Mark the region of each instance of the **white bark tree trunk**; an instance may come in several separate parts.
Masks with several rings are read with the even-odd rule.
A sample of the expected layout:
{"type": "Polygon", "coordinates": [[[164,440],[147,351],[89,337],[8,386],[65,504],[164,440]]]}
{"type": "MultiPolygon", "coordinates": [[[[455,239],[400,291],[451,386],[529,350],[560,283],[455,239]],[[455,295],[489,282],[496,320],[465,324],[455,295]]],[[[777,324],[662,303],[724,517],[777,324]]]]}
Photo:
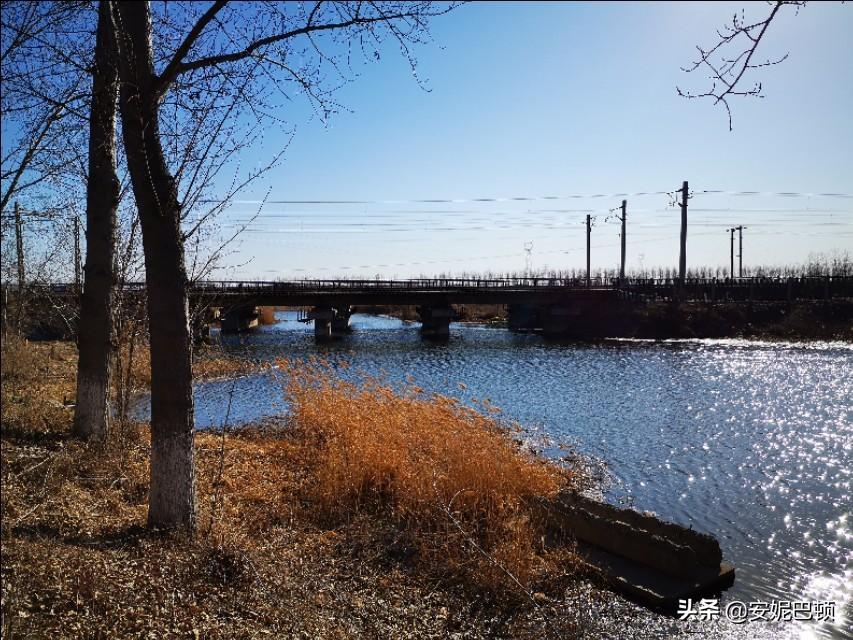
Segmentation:
{"type": "Polygon", "coordinates": [[[118,70],[109,3],[101,2],[99,12],[94,65],[89,146],[86,223],[87,240],[84,284],[78,328],[78,360],[76,402],[73,429],[75,434],[85,439],[102,440],[107,437],[110,420],[109,400],[113,346],[114,257],[116,242],[116,220],[120,187],[116,172],[115,136],[116,105],[118,90],[118,70]]]}
{"type": "Polygon", "coordinates": [[[193,528],[195,524],[195,487],[193,433],[194,423],[191,361],[192,353],[183,240],[180,226],[181,206],[177,197],[177,185],[167,166],[159,133],[159,97],[151,46],[151,14],[148,2],[113,2],[112,7],[119,51],[120,87],[120,107],[124,145],[142,229],[146,276],[151,356],[151,470],[148,524],[160,528],[193,528]]]}

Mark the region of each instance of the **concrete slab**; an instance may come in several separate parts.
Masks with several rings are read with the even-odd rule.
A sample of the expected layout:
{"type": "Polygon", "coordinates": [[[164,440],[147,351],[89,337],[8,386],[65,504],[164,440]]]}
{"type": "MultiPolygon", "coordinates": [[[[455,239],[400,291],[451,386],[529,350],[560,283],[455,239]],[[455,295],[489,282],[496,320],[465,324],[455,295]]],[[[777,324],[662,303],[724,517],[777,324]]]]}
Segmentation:
{"type": "Polygon", "coordinates": [[[723,560],[719,543],[714,537],[677,524],[659,519],[653,515],[611,505],[574,493],[564,492],[544,506],[555,539],[567,537],[576,541],[580,558],[614,590],[645,606],[658,610],[674,613],[680,599],[705,597],[716,594],[732,585],[735,577],[735,568],[723,560]]]}
{"type": "Polygon", "coordinates": [[[610,588],[639,604],[665,613],[674,614],[677,609],[679,600],[688,598],[695,599],[717,595],[735,582],[735,567],[724,561],[716,569],[700,566],[694,566],[688,575],[676,576],[668,575],[648,565],[612,553],[584,542],[578,542],[578,552],[581,558],[593,572],[599,575],[610,588]]]}

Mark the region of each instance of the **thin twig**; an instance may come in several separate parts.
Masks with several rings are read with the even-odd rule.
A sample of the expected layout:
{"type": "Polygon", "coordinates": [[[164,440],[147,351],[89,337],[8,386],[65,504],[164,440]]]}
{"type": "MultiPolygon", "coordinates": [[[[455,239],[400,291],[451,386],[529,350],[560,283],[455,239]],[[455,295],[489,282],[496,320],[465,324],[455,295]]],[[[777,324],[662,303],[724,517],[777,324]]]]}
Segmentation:
{"type": "Polygon", "coordinates": [[[215,518],[220,505],[221,493],[221,489],[224,475],[225,447],[226,438],[232,405],[233,397],[238,378],[234,378],[230,387],[226,411],[221,429],[219,455],[219,464],[217,473],[214,483],[214,493],[212,497],[211,504],[210,522],[205,535],[205,541],[209,540],[212,530],[215,518]]]}
{"type": "MultiPolygon", "coordinates": [[[[456,528],[472,547],[477,551],[491,563],[497,567],[513,581],[531,602],[538,611],[542,609],[532,594],[508,568],[483,549],[471,535],[464,529],[459,521],[453,514],[451,508],[453,503],[458,496],[466,491],[465,489],[459,489],[454,495],[448,504],[441,503],[441,508],[456,528]]],[[[439,496],[435,482],[432,483],[437,497],[439,496]]]]}

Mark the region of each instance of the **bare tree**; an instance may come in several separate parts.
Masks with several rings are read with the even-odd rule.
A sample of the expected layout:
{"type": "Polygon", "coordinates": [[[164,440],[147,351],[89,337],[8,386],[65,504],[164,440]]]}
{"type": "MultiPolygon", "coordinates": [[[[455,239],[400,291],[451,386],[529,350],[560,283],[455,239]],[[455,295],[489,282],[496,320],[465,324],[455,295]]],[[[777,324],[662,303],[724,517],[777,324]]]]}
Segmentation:
{"type": "MultiPolygon", "coordinates": [[[[69,26],[80,9],[79,3],[15,2],[3,1],[0,13],[0,112],[3,147],[0,171],[0,205],[4,248],[12,234],[16,239],[14,251],[3,251],[2,278],[7,281],[11,265],[8,257],[15,256],[18,276],[16,330],[25,330],[41,323],[44,318],[32,318],[33,307],[23,312],[32,291],[44,290],[39,284],[41,276],[61,274],[63,261],[59,258],[63,248],[68,246],[68,212],[73,207],[75,189],[68,170],[79,158],[79,144],[61,144],[62,140],[72,139],[76,130],[74,113],[78,113],[85,96],[80,90],[81,77],[78,69],[54,56],[53,47],[44,44],[55,40],[59,33],[69,33],[69,26]],[[67,236],[63,247],[53,236],[54,231],[67,236]],[[22,278],[24,262],[27,278],[22,278]]],[[[58,300],[49,300],[63,320],[70,320],[71,309],[63,307],[58,300]]],[[[80,38],[68,36],[64,56],[77,49],[80,38]]]]}
{"type": "MultiPolygon", "coordinates": [[[[102,440],[109,432],[111,360],[117,355],[114,312],[116,299],[116,249],[117,208],[121,198],[116,133],[118,69],[109,3],[99,3],[95,12],[89,2],[4,2],[2,6],[2,59],[4,143],[2,194],[4,206],[13,196],[43,203],[38,210],[22,209],[24,216],[3,215],[4,242],[12,225],[40,228],[34,239],[41,251],[27,251],[33,266],[27,272],[63,279],[57,269],[45,269],[47,256],[54,262],[58,250],[69,245],[63,220],[82,197],[79,185],[86,186],[86,240],[85,283],[79,303],[66,308],[69,295],[55,297],[50,287],[38,286],[39,279],[30,276],[32,287],[19,287],[16,296],[22,302],[27,291],[38,291],[41,308],[50,308],[78,338],[79,356],[74,432],[85,439],[102,440]]],[[[178,103],[186,100],[187,87],[179,86],[169,95],[176,108],[166,102],[166,120],[177,178],[185,183],[184,215],[191,216],[194,254],[203,272],[212,267],[217,250],[205,257],[203,237],[214,217],[249,180],[239,181],[216,206],[204,208],[198,203],[229,158],[252,139],[224,126],[228,115],[214,102],[178,111],[178,103]]],[[[160,22],[157,37],[166,41],[171,33],[168,21],[160,22]]],[[[127,296],[124,301],[135,307],[136,297],[127,296]]],[[[139,336],[135,329],[120,335],[139,336]]]]}
{"type": "Polygon", "coordinates": [[[748,97],[763,98],[761,81],[755,81],[751,87],[744,88],[743,84],[750,71],[764,67],[776,65],[787,59],[788,54],[772,59],[768,58],[758,61],[755,58],[757,51],[771,24],[777,17],[784,6],[794,6],[797,11],[806,3],[801,1],[778,0],[770,3],[770,11],[764,19],[753,22],[747,21],[744,12],[734,14],[731,23],[725,25],[717,31],[718,41],[709,50],[697,45],[698,59],[682,70],[689,73],[704,69],[710,72],[711,87],[699,94],[676,88],[679,95],[687,99],[710,98],[716,105],[721,104],[725,107],[728,117],[729,129],[732,130],[732,115],[728,100],[732,97],[748,97]]]}
{"type": "Polygon", "coordinates": [[[119,54],[121,124],[128,167],[141,222],[146,271],[152,371],[151,399],[152,411],[151,480],[148,521],[151,526],[192,528],[195,524],[195,486],[193,456],[193,404],[191,370],[192,343],[188,318],[187,275],[184,256],[183,209],[175,176],[168,164],[161,126],[161,105],[179,81],[191,85],[197,98],[213,95],[228,104],[234,101],[248,102],[241,88],[266,79],[275,88],[289,81],[325,112],[331,105],[329,88],[324,85],[321,70],[329,66],[342,73],[335,59],[345,59],[351,44],[376,54],[383,37],[392,36],[412,63],[410,47],[425,35],[429,18],[451,11],[455,4],[436,6],[428,2],[318,2],[310,5],[273,2],[232,3],[217,1],[203,8],[197,3],[184,3],[170,21],[189,28],[173,41],[178,45],[168,53],[154,50],[152,7],[146,2],[112,2],[113,17],[119,54]],[[316,54],[309,57],[292,55],[297,41],[316,54]],[[324,45],[343,48],[343,54],[323,51],[324,45]]]}
{"type": "Polygon", "coordinates": [[[8,303],[14,302],[14,314],[8,318],[4,317],[4,329],[26,334],[32,332],[45,336],[74,336],[79,308],[73,297],[53,288],[52,282],[67,281],[73,267],[73,253],[69,241],[69,228],[68,219],[51,210],[34,211],[24,207],[17,207],[19,215],[4,216],[2,222],[2,277],[4,284],[4,295],[11,293],[11,299],[4,299],[4,314],[8,303]],[[10,293],[6,284],[12,281],[17,284],[10,293]],[[21,223],[16,224],[16,216],[21,223]]]}
{"type": "Polygon", "coordinates": [[[107,436],[110,419],[109,394],[114,338],[112,317],[116,276],[114,272],[115,264],[117,213],[120,197],[120,186],[116,165],[116,120],[118,89],[117,55],[109,3],[101,2],[98,8],[97,30],[94,51],[89,129],[86,219],[86,246],[85,281],[81,299],[78,339],[79,356],[77,378],[74,432],[85,438],[104,440],[107,436]]]}
{"type": "MultiPolygon", "coordinates": [[[[118,83],[116,55],[108,3],[99,4],[95,30],[92,26],[93,8],[87,2],[3,2],[3,44],[4,118],[16,122],[19,133],[4,161],[3,205],[13,196],[24,194],[54,202],[60,193],[61,205],[53,207],[66,217],[82,196],[79,185],[86,185],[86,242],[85,279],[76,320],[79,354],[77,393],[73,431],[82,438],[102,440],[107,436],[110,413],[109,405],[110,367],[113,340],[111,314],[113,307],[116,214],[119,198],[119,182],[116,169],[115,126],[118,83]]],[[[43,288],[42,296],[49,295],[50,288],[43,288]]]]}
{"type": "Polygon", "coordinates": [[[85,66],[79,64],[79,52],[85,45],[86,35],[77,33],[73,26],[85,9],[83,3],[25,2],[3,1],[0,16],[0,74],[4,88],[0,95],[0,114],[3,120],[4,148],[0,173],[0,207],[5,215],[10,202],[41,187],[62,185],[67,188],[68,167],[80,164],[80,144],[68,144],[79,132],[79,117],[85,117],[88,92],[84,86],[88,75],[85,66]]]}

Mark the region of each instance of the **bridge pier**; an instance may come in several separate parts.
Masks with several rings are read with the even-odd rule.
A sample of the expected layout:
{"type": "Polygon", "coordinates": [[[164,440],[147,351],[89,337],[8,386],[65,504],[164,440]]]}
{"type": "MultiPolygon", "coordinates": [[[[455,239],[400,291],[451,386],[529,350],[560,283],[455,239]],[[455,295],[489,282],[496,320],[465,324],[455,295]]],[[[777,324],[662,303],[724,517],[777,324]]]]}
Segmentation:
{"type": "Polygon", "coordinates": [[[244,332],[256,327],[258,324],[258,314],[256,306],[242,305],[225,310],[220,313],[221,323],[221,332],[224,334],[231,334],[244,332]]]}
{"type": "Polygon", "coordinates": [[[314,333],[316,341],[327,341],[333,339],[341,338],[350,333],[349,321],[352,311],[350,305],[343,305],[336,307],[315,307],[308,313],[308,319],[314,321],[314,333]]]}
{"type": "Polygon", "coordinates": [[[444,340],[449,338],[449,325],[455,315],[454,310],[448,305],[443,306],[419,306],[417,310],[422,323],[421,333],[423,338],[430,339],[444,340]]]}
{"type": "Polygon", "coordinates": [[[542,333],[547,336],[553,336],[566,335],[570,333],[573,323],[577,320],[579,313],[577,306],[568,306],[564,304],[556,304],[543,308],[540,312],[542,333]]]}
{"type": "Polygon", "coordinates": [[[511,304],[507,306],[507,320],[508,328],[512,331],[531,331],[540,328],[540,309],[537,305],[525,304],[511,304]]]}
{"type": "Polygon", "coordinates": [[[308,313],[308,319],[314,321],[314,332],[315,340],[320,341],[329,341],[332,337],[332,321],[335,315],[335,311],[330,307],[315,307],[308,313]]]}
{"type": "Polygon", "coordinates": [[[336,338],[340,338],[348,335],[351,331],[349,324],[350,318],[352,314],[352,308],[348,305],[342,305],[334,309],[335,313],[330,322],[331,337],[336,338]]]}

